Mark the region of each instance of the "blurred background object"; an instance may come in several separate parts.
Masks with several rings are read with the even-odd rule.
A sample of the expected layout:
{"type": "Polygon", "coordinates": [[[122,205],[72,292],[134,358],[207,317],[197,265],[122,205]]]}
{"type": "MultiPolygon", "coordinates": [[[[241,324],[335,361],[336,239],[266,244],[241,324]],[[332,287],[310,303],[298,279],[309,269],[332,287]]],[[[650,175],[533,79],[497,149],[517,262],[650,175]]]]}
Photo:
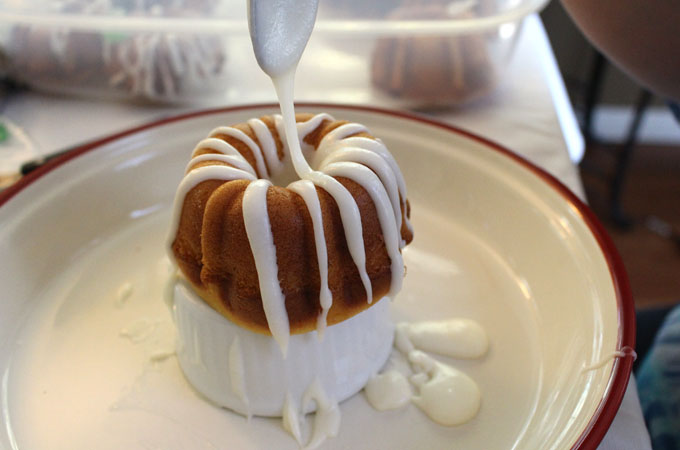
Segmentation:
{"type": "Polygon", "coordinates": [[[144,1],[120,0],[86,0],[40,1],[34,0],[22,2],[6,1],[1,7],[6,16],[0,22],[5,60],[5,74],[14,80],[38,89],[56,93],[151,100],[174,101],[211,95],[222,90],[226,56],[223,39],[220,35],[192,33],[175,33],[170,22],[160,32],[144,25],[155,20],[175,20],[208,17],[216,11],[219,2],[211,0],[166,0],[144,1]]]}
{"type": "MultiPolygon", "coordinates": [[[[244,0],[5,0],[0,2],[0,41],[6,57],[3,64],[6,75],[33,88],[50,92],[98,97],[181,103],[230,95],[226,85],[248,90],[248,84],[239,73],[251,51],[247,39],[244,0]]],[[[315,34],[306,56],[307,60],[336,61],[334,69],[342,69],[341,61],[349,61],[346,70],[360,70],[379,91],[400,100],[404,107],[419,108],[458,106],[488,95],[496,88],[512,56],[524,17],[544,6],[547,0],[392,0],[370,2],[351,0],[321,2],[315,34]]],[[[341,83],[335,90],[343,90],[341,83]]]]}
{"type": "Polygon", "coordinates": [[[622,255],[630,277],[636,303],[642,307],[664,305],[677,302],[680,295],[680,248],[678,244],[680,232],[680,126],[664,99],[656,97],[610,62],[590,44],[576,27],[559,2],[551,2],[541,14],[572,103],[586,139],[586,153],[580,165],[581,175],[590,205],[603,221],[622,255]]]}
{"type": "Polygon", "coordinates": [[[0,191],[8,187],[18,180],[22,175],[20,171],[21,166],[27,161],[35,159],[40,159],[40,152],[37,143],[30,137],[29,133],[4,114],[5,107],[11,91],[15,89],[14,83],[3,79],[0,83],[0,191]]]}
{"type": "MultiPolygon", "coordinates": [[[[464,33],[452,36],[385,37],[378,39],[371,61],[371,78],[373,85],[393,96],[409,99],[425,107],[453,105],[460,105],[484,96],[494,89],[497,83],[500,63],[510,55],[493,57],[494,52],[503,51],[499,47],[503,42],[498,29],[493,31],[464,33]]],[[[400,6],[385,16],[389,20],[468,20],[472,22],[489,10],[490,2],[469,1],[454,3],[443,1],[418,1],[400,6]]],[[[506,51],[510,51],[515,33],[507,37],[510,45],[506,51]]]]}

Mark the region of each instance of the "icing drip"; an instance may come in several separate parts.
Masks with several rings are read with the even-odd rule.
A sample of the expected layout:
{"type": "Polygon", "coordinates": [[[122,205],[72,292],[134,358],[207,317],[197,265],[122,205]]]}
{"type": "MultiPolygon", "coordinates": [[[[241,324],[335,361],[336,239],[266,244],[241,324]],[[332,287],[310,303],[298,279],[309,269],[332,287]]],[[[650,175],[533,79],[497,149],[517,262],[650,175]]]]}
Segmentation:
{"type": "Polygon", "coordinates": [[[255,176],[253,172],[252,167],[245,162],[239,159],[232,155],[227,155],[211,153],[209,154],[203,154],[192,159],[188,165],[186,169],[187,172],[191,170],[193,167],[199,163],[207,161],[217,161],[226,163],[232,165],[241,170],[247,171],[248,172],[255,176]]]}
{"type": "Polygon", "coordinates": [[[242,131],[232,127],[216,127],[210,134],[211,138],[222,135],[232,137],[247,145],[251,151],[256,161],[256,169],[260,177],[268,177],[268,172],[264,160],[263,154],[261,150],[253,140],[246,134],[242,131]]]}
{"type": "MultiPolygon", "coordinates": [[[[399,233],[390,211],[391,207],[385,188],[373,171],[363,165],[350,162],[337,162],[323,168],[328,175],[340,176],[351,179],[361,185],[369,194],[375,205],[388,253],[391,260],[391,269],[392,273],[389,297],[393,297],[400,290],[404,274],[404,267],[400,257],[399,239],[399,233]]],[[[369,280],[367,290],[367,299],[370,304],[372,299],[369,280]]],[[[362,276],[369,278],[364,268],[362,276]]],[[[360,240],[363,248],[363,236],[360,240]]]]}
{"type": "Polygon", "coordinates": [[[236,148],[221,139],[213,138],[208,138],[199,142],[192,153],[192,158],[187,167],[187,171],[194,165],[201,161],[217,159],[231,164],[240,169],[245,170],[255,176],[257,175],[252,167],[236,148]],[[201,155],[202,150],[210,153],[201,155]]]}
{"type": "Polygon", "coordinates": [[[178,270],[174,267],[172,267],[169,274],[167,279],[163,287],[162,295],[163,301],[170,313],[174,321],[176,321],[175,317],[174,306],[174,293],[175,285],[179,279],[178,270]]]}
{"type": "Polygon", "coordinates": [[[626,346],[618,350],[613,352],[607,355],[599,361],[594,362],[590,365],[583,365],[582,373],[589,371],[597,370],[603,367],[610,361],[619,358],[631,357],[634,362],[637,358],[637,354],[633,348],[626,346]]]}
{"type": "Polygon", "coordinates": [[[320,279],[320,288],[319,299],[322,310],[317,322],[317,331],[319,339],[322,339],[327,323],[327,315],[332,303],[332,294],[329,288],[328,281],[328,260],[327,251],[322,219],[322,214],[318,196],[314,184],[307,180],[300,180],[289,185],[288,188],[297,193],[302,197],[308,209],[312,220],[320,279]]]}
{"type": "Polygon", "coordinates": [[[126,282],[122,285],[121,285],[117,292],[115,303],[116,307],[120,308],[123,307],[132,294],[133,292],[133,287],[130,282],[126,282]]]}
{"type": "Polygon", "coordinates": [[[316,402],[316,411],[315,415],[312,435],[310,440],[304,448],[309,449],[317,448],[327,437],[333,437],[337,436],[339,430],[341,417],[337,402],[328,396],[317,378],[310,386],[303,396],[302,403],[303,411],[311,409],[312,402],[316,402]]]}
{"type": "Polygon", "coordinates": [[[202,182],[209,180],[216,180],[231,181],[239,179],[256,180],[256,177],[249,172],[229,166],[215,165],[210,165],[197,168],[189,172],[180,183],[176,193],[173,205],[173,216],[171,220],[166,248],[171,261],[174,261],[174,255],[171,249],[174,240],[178,230],[180,218],[185,197],[191,190],[202,182]]]}
{"type": "Polygon", "coordinates": [[[284,405],[282,412],[282,420],[284,429],[290,433],[296,440],[302,446],[302,439],[300,427],[300,421],[298,408],[289,391],[286,395],[284,405]]]}
{"type": "Polygon", "coordinates": [[[316,448],[324,442],[327,437],[334,437],[338,434],[341,418],[337,402],[329,397],[317,377],[309,386],[303,395],[301,411],[289,391],[286,395],[282,415],[283,426],[296,440],[302,447],[303,441],[300,424],[304,424],[304,411],[314,409],[313,404],[317,405],[311,435],[307,444],[302,448],[309,450],[316,448]]]}
{"type": "Polygon", "coordinates": [[[271,183],[267,180],[259,179],[250,183],[243,194],[243,213],[244,223],[256,266],[263,307],[272,336],[278,343],[284,356],[286,355],[290,333],[290,327],[285,304],[285,299],[278,280],[278,268],[276,258],[276,248],[274,244],[267,208],[266,196],[271,183]]]}
{"type": "Polygon", "coordinates": [[[204,353],[200,345],[199,332],[198,328],[194,327],[191,334],[192,338],[191,339],[191,345],[194,352],[196,358],[195,363],[203,367],[206,367],[205,359],[204,357],[204,353]]]}
{"type": "Polygon", "coordinates": [[[330,194],[338,205],[349,252],[358,270],[367,295],[367,302],[372,303],[372,287],[365,266],[366,261],[360,211],[356,202],[347,189],[336,179],[321,172],[313,171],[308,174],[309,181],[310,181],[330,194]]]}
{"type": "Polygon", "coordinates": [[[331,154],[323,160],[320,167],[326,167],[337,162],[349,162],[372,168],[380,180],[383,188],[388,195],[394,214],[394,222],[397,226],[398,231],[401,227],[402,220],[401,220],[399,192],[396,188],[396,178],[392,171],[386,170],[387,168],[380,160],[381,157],[375,153],[358,147],[349,147],[343,149],[342,153],[336,152],[331,154]]]}
{"type": "Polygon", "coordinates": [[[279,160],[276,143],[266,124],[256,117],[247,122],[258,139],[260,146],[268,167],[272,175],[276,174],[282,171],[284,167],[283,161],[279,160]]]}
{"type": "Polygon", "coordinates": [[[368,131],[365,126],[357,123],[346,123],[336,128],[327,134],[322,140],[322,144],[326,144],[339,141],[345,137],[349,137],[350,136],[368,131]]]}

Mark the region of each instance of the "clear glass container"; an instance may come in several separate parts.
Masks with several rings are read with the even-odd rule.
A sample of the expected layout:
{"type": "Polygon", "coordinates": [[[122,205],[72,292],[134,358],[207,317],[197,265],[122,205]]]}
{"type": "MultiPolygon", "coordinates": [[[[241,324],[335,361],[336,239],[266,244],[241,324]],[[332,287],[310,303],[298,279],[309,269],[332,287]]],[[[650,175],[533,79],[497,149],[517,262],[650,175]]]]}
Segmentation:
{"type": "MultiPolygon", "coordinates": [[[[229,101],[231,91],[249,89],[250,77],[245,69],[253,61],[248,36],[245,0],[1,0],[0,5],[0,47],[3,53],[3,68],[7,75],[36,89],[67,94],[169,102],[192,102],[204,98],[222,97],[229,101]]],[[[367,95],[359,90],[370,90],[372,96],[383,96],[406,107],[423,107],[461,105],[488,94],[494,90],[510,58],[524,17],[544,6],[547,0],[321,0],[317,25],[298,73],[305,72],[302,82],[314,92],[316,81],[332,79],[332,85],[318,86],[318,99],[334,101],[332,90],[344,99],[367,95]]]]}

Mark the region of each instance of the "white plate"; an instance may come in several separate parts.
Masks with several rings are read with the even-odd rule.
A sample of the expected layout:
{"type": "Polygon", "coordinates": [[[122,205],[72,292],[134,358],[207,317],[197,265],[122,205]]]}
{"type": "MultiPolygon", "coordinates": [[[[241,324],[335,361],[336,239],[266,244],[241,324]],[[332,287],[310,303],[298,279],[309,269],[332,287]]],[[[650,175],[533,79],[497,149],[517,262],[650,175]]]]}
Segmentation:
{"type": "MultiPolygon", "coordinates": [[[[445,125],[401,113],[367,108],[306,104],[298,110],[331,112],[335,117],[364,123],[387,144],[400,164],[409,189],[415,240],[404,252],[408,271],[403,290],[392,305],[396,320],[466,317],[478,320],[489,333],[491,350],[481,361],[447,361],[476,379],[483,395],[479,416],[463,426],[448,428],[434,424],[413,406],[384,414],[370,409],[362,393],[341,404],[342,422],[339,436],[326,442],[324,448],[390,449],[441,448],[485,449],[593,447],[602,439],[618,408],[628,380],[633,358],[614,358],[611,353],[634,344],[633,302],[620,259],[592,213],[552,177],[497,145],[445,125]],[[602,361],[598,369],[583,369],[602,361]]],[[[144,126],[85,147],[37,171],[0,197],[0,293],[0,369],[2,374],[0,447],[26,449],[72,449],[298,448],[276,419],[246,419],[205,402],[185,383],[175,358],[164,354],[172,349],[174,329],[160,295],[166,271],[163,247],[171,200],[194,144],[216,126],[234,123],[274,111],[270,104],[201,112],[144,126]]]]}

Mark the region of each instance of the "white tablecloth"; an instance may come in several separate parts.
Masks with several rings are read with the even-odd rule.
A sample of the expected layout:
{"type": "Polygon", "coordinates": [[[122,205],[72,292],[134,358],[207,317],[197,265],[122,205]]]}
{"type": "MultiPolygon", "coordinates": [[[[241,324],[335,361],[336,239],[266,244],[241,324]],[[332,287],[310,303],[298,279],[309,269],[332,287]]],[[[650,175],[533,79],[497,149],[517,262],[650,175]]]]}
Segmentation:
{"type": "MultiPolygon", "coordinates": [[[[574,163],[580,161],[584,151],[584,144],[543,26],[537,15],[525,19],[514,58],[497,91],[489,97],[473,105],[454,111],[438,111],[430,116],[469,130],[501,143],[551,173],[583,199],[584,192],[574,163]]],[[[23,93],[9,99],[4,114],[28,131],[41,153],[45,154],[165,116],[179,113],[197,106],[179,108],[145,106],[49,96],[36,93],[23,93]]],[[[604,450],[645,450],[651,448],[648,435],[643,422],[634,381],[629,387],[618,415],[600,447],[604,450]]],[[[333,80],[326,78],[317,82],[302,75],[304,64],[299,71],[301,75],[297,85],[296,100],[352,103],[394,107],[396,103],[373,92],[368,85],[366,70],[357,70],[354,89],[349,93],[329,93],[327,87],[333,85],[333,80]]],[[[268,80],[261,73],[245,74],[241,72],[232,74],[240,79],[233,82],[239,86],[247,84],[247,89],[227,89],[224,96],[199,107],[245,103],[275,101],[274,93],[268,80]]]]}

